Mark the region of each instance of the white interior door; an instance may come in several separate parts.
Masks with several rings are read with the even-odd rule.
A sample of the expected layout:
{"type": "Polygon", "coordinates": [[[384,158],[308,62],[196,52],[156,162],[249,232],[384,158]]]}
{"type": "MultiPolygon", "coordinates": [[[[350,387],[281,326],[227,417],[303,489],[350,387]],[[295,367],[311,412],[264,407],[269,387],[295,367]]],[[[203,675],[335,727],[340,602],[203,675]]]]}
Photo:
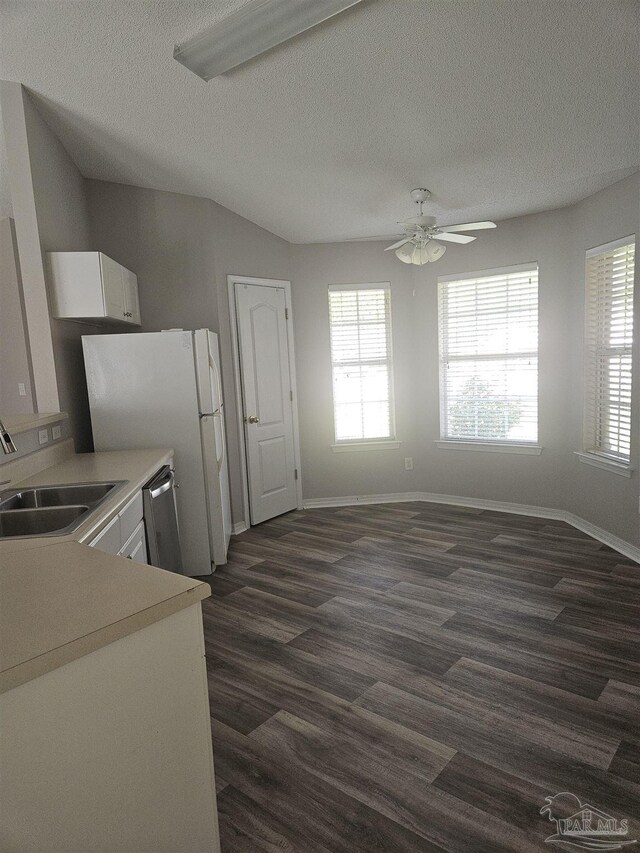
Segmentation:
{"type": "Polygon", "coordinates": [[[284,288],[236,283],[235,291],[244,421],[251,523],[256,524],[296,508],[297,504],[292,399],[284,288]]]}

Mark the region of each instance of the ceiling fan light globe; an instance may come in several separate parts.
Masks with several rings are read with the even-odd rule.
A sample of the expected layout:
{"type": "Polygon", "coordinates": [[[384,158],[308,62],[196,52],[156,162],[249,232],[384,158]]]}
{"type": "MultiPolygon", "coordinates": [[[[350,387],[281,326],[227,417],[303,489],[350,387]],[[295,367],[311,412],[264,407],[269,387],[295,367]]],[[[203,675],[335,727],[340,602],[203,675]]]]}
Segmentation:
{"type": "Polygon", "coordinates": [[[423,265],[429,262],[430,260],[429,254],[427,250],[427,244],[423,243],[418,243],[415,247],[412,253],[412,260],[411,262],[415,265],[423,265]]]}
{"type": "Polygon", "coordinates": [[[415,246],[413,243],[409,242],[398,248],[395,252],[396,257],[405,264],[409,264],[413,263],[413,255],[415,246]]]}
{"type": "Polygon", "coordinates": [[[430,239],[426,241],[418,243],[411,249],[411,263],[420,266],[437,260],[446,252],[446,247],[430,239]]]}
{"type": "Polygon", "coordinates": [[[434,262],[441,258],[444,254],[446,250],[446,246],[434,241],[430,241],[427,245],[427,249],[429,257],[429,261],[434,262]]]}

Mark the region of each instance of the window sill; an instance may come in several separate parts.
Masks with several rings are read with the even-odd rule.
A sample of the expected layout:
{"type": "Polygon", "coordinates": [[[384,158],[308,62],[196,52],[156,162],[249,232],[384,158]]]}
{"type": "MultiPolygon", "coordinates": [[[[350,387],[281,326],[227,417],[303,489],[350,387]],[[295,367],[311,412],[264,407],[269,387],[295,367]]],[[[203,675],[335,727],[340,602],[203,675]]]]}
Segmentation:
{"type": "Polygon", "coordinates": [[[331,445],[331,449],[335,453],[357,451],[388,450],[397,449],[401,446],[401,441],[387,439],[383,440],[344,442],[331,445]]]}
{"type": "Polygon", "coordinates": [[[580,462],[625,477],[630,478],[634,469],[627,464],[615,461],[615,460],[593,453],[578,451],[574,452],[580,462]]]}
{"type": "Polygon", "coordinates": [[[477,441],[439,440],[434,443],[441,449],[463,450],[513,454],[522,455],[540,455],[543,449],[542,446],[534,444],[526,444],[491,442],[477,441]]]}

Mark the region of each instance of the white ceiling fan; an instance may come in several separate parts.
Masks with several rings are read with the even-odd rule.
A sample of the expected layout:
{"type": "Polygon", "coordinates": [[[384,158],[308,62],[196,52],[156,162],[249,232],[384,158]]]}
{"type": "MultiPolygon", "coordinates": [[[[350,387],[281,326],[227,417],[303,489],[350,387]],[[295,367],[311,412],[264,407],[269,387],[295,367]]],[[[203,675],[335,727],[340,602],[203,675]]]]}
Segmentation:
{"type": "Polygon", "coordinates": [[[447,249],[440,241],[462,244],[473,242],[477,237],[457,232],[495,228],[496,224],[491,221],[482,221],[444,226],[437,226],[435,217],[424,215],[422,211],[423,205],[431,196],[431,192],[423,187],[411,190],[411,198],[419,207],[419,215],[399,222],[405,232],[398,241],[387,247],[384,251],[394,250],[397,257],[404,263],[419,265],[439,260],[447,249]]]}

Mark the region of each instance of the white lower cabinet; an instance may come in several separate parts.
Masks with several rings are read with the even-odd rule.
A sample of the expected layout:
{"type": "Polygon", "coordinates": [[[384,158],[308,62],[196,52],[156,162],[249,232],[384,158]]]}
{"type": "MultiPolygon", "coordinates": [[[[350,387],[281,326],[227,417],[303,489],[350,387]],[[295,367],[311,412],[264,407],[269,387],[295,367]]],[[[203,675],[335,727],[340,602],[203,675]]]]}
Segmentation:
{"type": "Polygon", "coordinates": [[[138,562],[148,563],[145,531],[143,517],[143,507],[142,492],[138,491],[125,506],[88,545],[108,553],[125,557],[138,562]]]}
{"type": "Polygon", "coordinates": [[[106,853],[220,853],[215,783],[201,609],[199,602],[0,695],[2,734],[0,741],[0,801],[2,805],[0,850],[15,853],[106,853]]]}
{"type": "Polygon", "coordinates": [[[117,555],[122,545],[120,530],[120,521],[119,516],[115,516],[101,532],[98,536],[88,543],[92,547],[96,549],[110,554],[117,555]]]}
{"type": "Polygon", "coordinates": [[[143,563],[147,563],[147,555],[146,540],[144,523],[142,520],[136,528],[133,533],[119,552],[119,555],[131,560],[143,563]]]}

